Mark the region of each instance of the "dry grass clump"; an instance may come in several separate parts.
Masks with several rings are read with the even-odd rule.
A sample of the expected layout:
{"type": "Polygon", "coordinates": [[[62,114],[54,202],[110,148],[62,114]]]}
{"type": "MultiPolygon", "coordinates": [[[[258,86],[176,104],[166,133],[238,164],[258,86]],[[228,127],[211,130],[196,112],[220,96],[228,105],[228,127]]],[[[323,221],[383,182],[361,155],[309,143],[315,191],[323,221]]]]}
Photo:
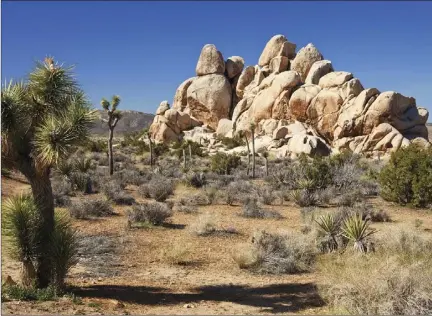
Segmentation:
{"type": "Polygon", "coordinates": [[[128,210],[128,223],[129,227],[136,223],[144,223],[157,226],[163,224],[168,218],[172,216],[172,211],[165,203],[155,202],[150,202],[146,203],[137,204],[133,205],[132,209],[128,210]]]}
{"type": "Polygon", "coordinates": [[[282,218],[281,214],[275,211],[270,210],[266,210],[262,208],[259,206],[256,198],[248,198],[243,202],[242,216],[252,218],[274,218],[278,219],[282,218]]]}
{"type": "Polygon", "coordinates": [[[143,197],[147,198],[151,198],[159,202],[164,202],[169,196],[173,194],[174,190],[174,185],[173,181],[163,176],[155,175],[148,183],[142,184],[139,188],[139,192],[143,197]]]}
{"type": "Polygon", "coordinates": [[[292,233],[276,234],[268,233],[264,231],[258,231],[252,238],[250,244],[242,245],[237,248],[233,254],[233,258],[241,269],[248,269],[254,272],[276,274],[305,272],[311,270],[315,260],[316,252],[310,236],[292,233]]]}
{"type": "Polygon", "coordinates": [[[101,199],[95,200],[82,200],[72,203],[69,208],[69,212],[71,217],[78,219],[87,219],[93,217],[98,217],[109,216],[115,214],[113,209],[109,202],[101,199]]]}
{"type": "Polygon", "coordinates": [[[177,265],[185,265],[189,264],[192,260],[191,256],[192,252],[191,249],[191,245],[183,242],[176,241],[165,248],[161,252],[161,256],[163,260],[170,264],[177,265]]]}
{"type": "Polygon", "coordinates": [[[190,225],[189,229],[192,234],[199,236],[207,236],[217,231],[217,223],[216,219],[214,215],[208,212],[207,213],[199,215],[194,222],[190,225]]]}
{"type": "Polygon", "coordinates": [[[403,231],[391,231],[391,237],[387,234],[377,241],[377,248],[376,252],[366,255],[350,252],[342,254],[335,253],[321,258],[319,266],[319,272],[324,278],[324,283],[320,289],[321,295],[333,308],[341,313],[387,315],[430,315],[432,311],[432,241],[414,233],[403,231]]]}
{"type": "Polygon", "coordinates": [[[103,186],[103,191],[106,197],[113,202],[118,205],[132,205],[135,201],[135,199],[124,191],[121,185],[116,181],[109,181],[108,183],[103,186]]]}

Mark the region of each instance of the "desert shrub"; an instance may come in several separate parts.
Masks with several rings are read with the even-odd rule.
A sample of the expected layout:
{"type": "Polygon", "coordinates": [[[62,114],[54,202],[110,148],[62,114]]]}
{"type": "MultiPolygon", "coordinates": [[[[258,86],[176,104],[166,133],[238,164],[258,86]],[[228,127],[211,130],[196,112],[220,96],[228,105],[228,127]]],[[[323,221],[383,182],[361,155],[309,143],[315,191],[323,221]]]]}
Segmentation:
{"type": "Polygon", "coordinates": [[[70,216],[77,219],[87,219],[91,217],[100,217],[112,215],[114,214],[114,210],[107,200],[98,199],[96,200],[83,200],[72,203],[69,208],[70,216]]]}
{"type": "Polygon", "coordinates": [[[136,185],[138,186],[150,180],[152,176],[152,174],[151,173],[147,173],[144,171],[140,171],[130,168],[132,169],[124,169],[120,171],[115,173],[112,177],[112,179],[116,180],[121,183],[125,188],[128,184],[132,185],[136,185]]]}
{"type": "Polygon", "coordinates": [[[360,256],[354,253],[336,254],[320,259],[319,272],[325,282],[319,287],[320,294],[329,304],[333,309],[338,310],[340,314],[405,315],[429,315],[432,311],[432,299],[430,295],[432,288],[432,242],[413,233],[392,231],[392,237],[384,236],[380,242],[376,252],[366,256],[360,256]]]}
{"type": "Polygon", "coordinates": [[[72,185],[73,190],[88,194],[93,193],[93,189],[91,177],[88,173],[84,173],[80,171],[74,171],[70,174],[69,178],[72,185]]]}
{"type": "Polygon", "coordinates": [[[322,205],[326,205],[330,204],[332,200],[337,194],[337,189],[333,186],[329,186],[329,187],[322,189],[320,189],[315,192],[316,196],[317,202],[318,203],[322,205]]]}
{"type": "Polygon", "coordinates": [[[364,198],[359,188],[348,188],[335,197],[334,202],[337,206],[353,206],[357,203],[363,201],[364,198]]]}
{"type": "Polygon", "coordinates": [[[212,204],[216,203],[217,199],[217,195],[218,191],[216,187],[212,186],[207,186],[203,191],[207,199],[208,203],[208,204],[212,204]]]}
{"type": "Polygon", "coordinates": [[[292,200],[297,206],[302,207],[312,206],[317,204],[317,198],[314,192],[311,191],[307,189],[299,189],[291,191],[290,196],[290,200],[292,200]]]}
{"type": "Polygon", "coordinates": [[[147,183],[143,183],[145,184],[140,185],[138,189],[138,193],[139,193],[141,197],[146,198],[151,198],[149,184],[147,183]]]}
{"type": "Polygon", "coordinates": [[[432,202],[432,149],[422,149],[414,144],[392,153],[389,163],[382,169],[379,175],[379,180],[381,187],[381,195],[384,199],[404,205],[409,204],[416,207],[425,207],[432,202]]]}
{"type": "Polygon", "coordinates": [[[181,166],[177,160],[170,157],[163,157],[165,158],[159,160],[158,163],[158,168],[156,168],[155,173],[168,178],[179,178],[183,175],[180,169],[181,166]]]}
{"type": "Polygon", "coordinates": [[[310,270],[315,261],[316,254],[311,240],[309,240],[309,236],[289,233],[283,234],[272,234],[264,231],[261,231],[254,234],[248,247],[243,249],[243,251],[236,251],[232,254],[234,259],[241,268],[245,268],[260,273],[268,273],[272,274],[291,273],[305,272],[310,270]]]}
{"type": "Polygon", "coordinates": [[[258,204],[256,198],[248,198],[243,202],[242,215],[242,216],[252,218],[279,218],[283,217],[279,213],[275,211],[262,209],[258,204]]]}
{"type": "Polygon", "coordinates": [[[154,143],[153,149],[154,155],[157,157],[159,157],[168,152],[169,152],[169,146],[167,144],[163,143],[156,143],[155,145],[154,143]]]}
{"type": "Polygon", "coordinates": [[[232,149],[240,146],[244,146],[245,144],[244,140],[240,137],[239,136],[229,137],[225,137],[219,136],[217,139],[228,149],[232,149]]]}
{"type": "Polygon", "coordinates": [[[70,205],[71,201],[70,197],[66,195],[60,194],[54,194],[53,192],[54,206],[59,207],[65,207],[69,205],[70,205]]]}
{"type": "Polygon", "coordinates": [[[254,191],[254,187],[250,182],[241,180],[240,181],[236,181],[229,183],[224,192],[225,196],[224,195],[225,200],[228,205],[232,205],[237,202],[243,203],[242,202],[246,199],[247,199],[251,197],[251,192],[253,195],[254,191]]]}
{"type": "Polygon", "coordinates": [[[191,233],[196,235],[199,236],[206,236],[211,234],[217,231],[216,219],[214,215],[210,213],[206,213],[198,216],[194,222],[190,225],[189,229],[191,233]]]}
{"type": "Polygon", "coordinates": [[[234,154],[226,154],[222,152],[219,152],[212,156],[211,157],[211,170],[219,174],[224,174],[229,175],[233,169],[237,168],[240,164],[242,159],[238,156],[234,154]]]}
{"type": "Polygon", "coordinates": [[[107,141],[100,139],[89,139],[88,141],[83,144],[83,146],[87,151],[101,153],[107,153],[108,149],[107,141]]]}
{"type": "Polygon", "coordinates": [[[110,181],[104,185],[102,189],[106,197],[113,202],[118,205],[132,205],[135,201],[135,199],[124,191],[119,183],[115,181],[110,181]]]}
{"type": "Polygon", "coordinates": [[[168,218],[172,216],[172,212],[170,208],[164,203],[156,202],[149,202],[145,203],[135,204],[128,212],[128,222],[130,227],[135,223],[146,223],[157,226],[163,224],[168,218]]]}
{"type": "Polygon", "coordinates": [[[271,205],[275,199],[275,195],[274,192],[270,186],[259,186],[256,188],[256,192],[261,203],[267,205],[271,205]]]}
{"type": "Polygon", "coordinates": [[[62,176],[68,178],[70,177],[71,173],[75,171],[75,164],[70,160],[64,160],[62,161],[56,165],[56,167],[54,170],[54,174],[60,176],[62,176]]]}
{"type": "Polygon", "coordinates": [[[200,172],[201,173],[196,172],[193,172],[186,174],[184,178],[184,182],[188,185],[192,186],[196,188],[200,188],[206,185],[207,181],[204,173],[200,172]]]}
{"type": "Polygon", "coordinates": [[[192,156],[204,157],[205,155],[203,151],[202,147],[199,143],[189,140],[184,141],[184,140],[181,142],[177,142],[172,144],[171,147],[173,149],[174,153],[178,158],[182,158],[183,156],[183,149],[185,152],[187,157],[189,154],[189,145],[190,147],[192,156]]]}
{"type": "Polygon", "coordinates": [[[154,176],[152,178],[147,185],[148,187],[148,193],[151,198],[159,202],[162,202],[166,200],[169,196],[173,194],[174,190],[174,186],[173,182],[169,179],[162,176],[154,176]]]}
{"type": "Polygon", "coordinates": [[[108,157],[106,153],[99,153],[95,152],[90,154],[90,159],[93,160],[96,165],[104,166],[108,166],[108,157]]]}
{"type": "Polygon", "coordinates": [[[181,201],[174,204],[173,210],[181,213],[192,214],[198,213],[197,212],[198,210],[196,206],[194,205],[183,204],[183,202],[181,201]]]}
{"type": "Polygon", "coordinates": [[[188,205],[197,206],[208,205],[210,204],[208,199],[207,195],[202,192],[200,192],[187,196],[181,198],[180,201],[183,205],[188,205]]]}
{"type": "Polygon", "coordinates": [[[28,287],[17,285],[4,285],[2,289],[2,300],[7,301],[5,300],[28,301],[52,301],[57,299],[59,294],[60,294],[58,290],[53,286],[49,286],[45,288],[40,289],[33,287],[28,287]]]}

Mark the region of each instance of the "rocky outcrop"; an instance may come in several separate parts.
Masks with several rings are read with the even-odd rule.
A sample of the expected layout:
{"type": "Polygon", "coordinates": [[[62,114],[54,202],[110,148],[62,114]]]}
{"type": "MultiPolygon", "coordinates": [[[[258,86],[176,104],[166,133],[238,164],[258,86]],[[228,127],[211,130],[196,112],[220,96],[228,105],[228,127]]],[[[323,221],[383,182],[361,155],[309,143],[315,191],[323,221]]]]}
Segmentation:
{"type": "Polygon", "coordinates": [[[169,141],[201,137],[218,146],[216,136],[233,137],[241,131],[249,132],[253,122],[255,126],[255,133],[261,145],[276,151],[279,156],[296,155],[302,152],[312,155],[326,155],[332,152],[347,149],[357,153],[380,152],[390,152],[412,143],[428,146],[426,122],[428,118],[428,112],[425,108],[417,107],[415,99],[393,91],[381,92],[373,87],[365,89],[359,79],[349,72],[334,69],[332,63],[323,56],[313,44],[308,44],[296,53],[296,45],[289,42],[284,35],[276,35],[266,44],[259,58],[257,65],[246,66],[243,57],[233,56],[224,61],[223,56],[214,45],[204,45],[198,60],[196,70],[197,76],[187,80],[178,87],[174,97],[173,110],[166,101],[160,105],[150,129],[153,138],[159,141],[169,141]]]}

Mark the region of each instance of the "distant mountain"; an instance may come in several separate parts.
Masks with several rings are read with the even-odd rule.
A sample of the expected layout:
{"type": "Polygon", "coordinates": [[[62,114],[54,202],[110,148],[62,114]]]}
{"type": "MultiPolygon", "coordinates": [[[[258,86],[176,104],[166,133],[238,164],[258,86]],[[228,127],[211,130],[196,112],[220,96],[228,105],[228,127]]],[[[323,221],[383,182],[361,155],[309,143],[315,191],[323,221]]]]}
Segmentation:
{"type": "MultiPolygon", "coordinates": [[[[119,121],[115,129],[115,134],[122,134],[130,132],[139,131],[150,126],[155,115],[136,111],[129,110],[121,111],[123,115],[119,121]]],[[[99,116],[91,130],[91,134],[104,134],[108,132],[108,128],[107,123],[102,121],[102,119],[107,119],[108,117],[107,113],[102,110],[97,110],[99,116]]]]}

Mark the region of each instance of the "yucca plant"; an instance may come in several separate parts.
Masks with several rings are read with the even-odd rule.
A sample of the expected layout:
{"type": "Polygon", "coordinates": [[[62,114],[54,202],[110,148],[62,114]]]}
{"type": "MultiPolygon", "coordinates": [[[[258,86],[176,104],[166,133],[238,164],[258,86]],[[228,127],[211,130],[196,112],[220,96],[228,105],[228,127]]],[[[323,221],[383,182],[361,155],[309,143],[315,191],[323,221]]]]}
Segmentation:
{"type": "Polygon", "coordinates": [[[325,245],[327,250],[331,252],[332,251],[337,250],[338,246],[338,244],[336,238],[339,235],[340,227],[339,221],[331,214],[329,213],[327,214],[321,215],[315,222],[317,223],[320,229],[325,235],[327,239],[326,240],[325,245]]]}
{"type": "Polygon", "coordinates": [[[366,252],[366,243],[367,238],[376,232],[375,230],[369,229],[369,220],[363,220],[361,214],[356,214],[351,216],[345,220],[341,229],[341,234],[346,238],[354,243],[354,249],[363,253],[366,252]]]}
{"type": "Polygon", "coordinates": [[[107,112],[108,116],[108,120],[106,120],[109,128],[108,150],[109,162],[109,171],[110,175],[113,175],[114,168],[113,151],[112,147],[113,145],[113,140],[114,130],[119,120],[121,119],[122,115],[120,111],[117,108],[120,102],[120,97],[117,95],[113,95],[111,103],[104,98],[101,101],[101,105],[103,109],[107,112]]]}
{"type": "Polygon", "coordinates": [[[92,162],[91,159],[84,157],[79,157],[75,159],[73,163],[75,169],[80,171],[81,172],[85,173],[89,170],[93,168],[92,162]]]}
{"type": "Polygon", "coordinates": [[[17,82],[12,81],[2,86],[1,97],[1,118],[2,164],[9,168],[18,170],[29,180],[39,216],[39,223],[42,232],[39,244],[41,251],[36,259],[37,263],[36,282],[38,287],[45,287],[49,285],[53,267],[49,255],[50,236],[54,231],[54,203],[50,178],[51,170],[69,155],[75,146],[87,140],[89,129],[95,118],[95,113],[91,109],[86,97],[73,76],[71,67],[64,67],[55,62],[53,58],[47,58],[42,62],[38,62],[35,68],[25,81],[17,82]]]}
{"type": "Polygon", "coordinates": [[[22,263],[21,274],[22,282],[24,286],[31,286],[35,280],[36,274],[35,276],[34,260],[37,254],[36,246],[38,242],[38,237],[39,237],[37,229],[39,224],[38,218],[39,216],[37,208],[31,195],[19,195],[8,199],[4,202],[2,210],[3,217],[2,220],[3,228],[5,235],[11,238],[11,253],[14,258],[22,263]]]}

